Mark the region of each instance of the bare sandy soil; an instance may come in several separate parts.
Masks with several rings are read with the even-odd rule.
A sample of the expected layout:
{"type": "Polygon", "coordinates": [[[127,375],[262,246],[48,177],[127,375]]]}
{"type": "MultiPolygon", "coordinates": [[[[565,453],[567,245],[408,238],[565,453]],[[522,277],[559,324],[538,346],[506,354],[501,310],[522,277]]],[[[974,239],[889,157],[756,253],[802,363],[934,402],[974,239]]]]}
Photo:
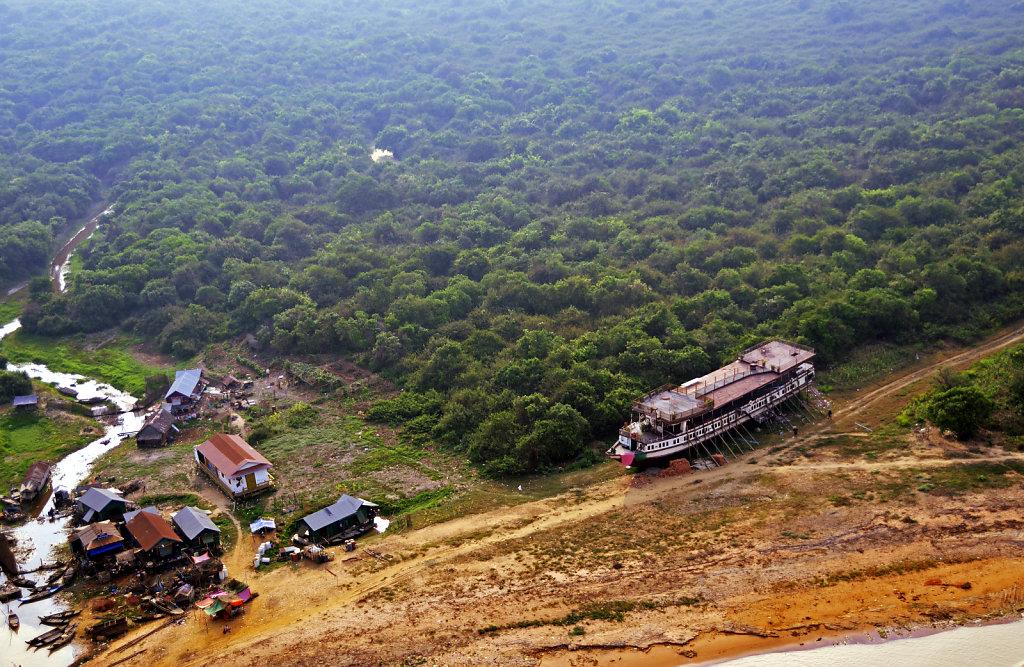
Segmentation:
{"type": "MultiPolygon", "coordinates": [[[[353,560],[341,551],[328,566],[286,565],[263,574],[232,571],[261,594],[224,635],[221,622],[208,622],[200,611],[121,652],[115,652],[134,636],[122,638],[93,661],[101,665],[206,665],[227,660],[236,665],[674,665],[798,644],[836,641],[846,635],[881,629],[883,634],[921,625],[943,627],[977,617],[1004,614],[1024,606],[1024,567],[1021,475],[1009,466],[1024,461],[1024,456],[979,442],[968,448],[929,429],[872,435],[855,424],[888,420],[938,365],[961,366],[1023,339],[1024,330],[1016,329],[971,350],[938,354],[878,386],[835,401],[834,415],[770,451],[756,450],[718,469],[656,480],[644,488],[632,488],[627,476],[541,500],[456,519],[419,530],[362,540],[353,560]],[[383,561],[368,556],[368,548],[392,557],[383,561]]],[[[234,568],[244,567],[248,551],[231,559],[234,568]]]]}

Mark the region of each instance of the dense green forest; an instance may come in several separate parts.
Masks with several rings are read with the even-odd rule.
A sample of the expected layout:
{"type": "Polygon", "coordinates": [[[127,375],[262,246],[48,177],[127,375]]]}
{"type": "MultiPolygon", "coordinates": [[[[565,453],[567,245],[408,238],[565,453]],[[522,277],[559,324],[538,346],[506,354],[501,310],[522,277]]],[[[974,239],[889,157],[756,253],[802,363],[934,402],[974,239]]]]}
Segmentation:
{"type": "Polygon", "coordinates": [[[495,473],[532,470],[578,457],[590,438],[610,438],[638,391],[709,371],[746,345],[774,335],[813,345],[826,365],[867,341],[969,340],[984,329],[1024,315],[1024,2],[568,0],[332,2],[10,2],[0,3],[0,280],[13,282],[41,272],[57,233],[97,201],[112,202],[115,212],[81,253],[83,267],[60,296],[37,280],[22,319],[27,331],[56,336],[120,326],[185,359],[211,343],[250,332],[285,355],[344,355],[396,380],[405,390],[400,398],[379,404],[372,414],[459,449],[495,473]],[[373,148],[393,152],[392,159],[371,159],[373,148]]]}

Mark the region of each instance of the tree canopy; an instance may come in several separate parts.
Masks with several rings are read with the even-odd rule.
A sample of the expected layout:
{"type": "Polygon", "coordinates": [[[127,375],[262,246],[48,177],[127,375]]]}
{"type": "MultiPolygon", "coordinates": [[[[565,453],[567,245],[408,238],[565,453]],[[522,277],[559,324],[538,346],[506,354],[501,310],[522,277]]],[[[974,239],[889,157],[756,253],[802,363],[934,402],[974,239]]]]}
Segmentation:
{"type": "Polygon", "coordinates": [[[285,354],[342,354],[393,379],[420,398],[381,410],[419,420],[417,427],[496,470],[535,469],[577,456],[588,438],[610,438],[638,392],[710,371],[745,346],[774,335],[813,345],[826,365],[866,341],[964,340],[1024,314],[1024,39],[1021,3],[835,2],[668,0],[506,0],[366,3],[346,1],[179,3],[78,1],[46,6],[10,0],[0,10],[0,283],[19,281],[41,271],[57,234],[98,200],[113,202],[114,213],[84,248],[66,294],[36,290],[22,318],[26,331],[58,336],[118,326],[153,340],[166,352],[189,358],[209,343],[250,332],[285,354]]]}

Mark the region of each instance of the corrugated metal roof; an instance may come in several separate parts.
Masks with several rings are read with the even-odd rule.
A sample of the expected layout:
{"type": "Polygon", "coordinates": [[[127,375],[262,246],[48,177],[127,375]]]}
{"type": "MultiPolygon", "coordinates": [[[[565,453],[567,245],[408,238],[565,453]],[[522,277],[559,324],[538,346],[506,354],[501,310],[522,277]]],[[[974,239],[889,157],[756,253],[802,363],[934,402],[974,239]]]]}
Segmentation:
{"type": "Polygon", "coordinates": [[[181,538],[175,533],[172,526],[161,516],[144,511],[141,511],[125,524],[128,530],[143,549],[148,551],[158,544],[163,538],[176,542],[182,542],[181,538]]]}
{"type": "Polygon", "coordinates": [[[117,502],[124,503],[126,502],[121,496],[110,489],[89,488],[78,500],[82,505],[89,509],[99,512],[112,502],[117,502]]]}
{"type": "Polygon", "coordinates": [[[311,530],[316,531],[353,515],[363,506],[377,507],[376,504],[344,494],[339,499],[336,503],[301,519],[311,530]]]}
{"type": "Polygon", "coordinates": [[[181,370],[175,372],[175,379],[165,395],[165,400],[175,393],[179,393],[185,396],[191,396],[195,391],[201,379],[201,369],[197,368],[195,369],[181,370]]]}
{"type": "Polygon", "coordinates": [[[13,407],[34,405],[38,405],[38,397],[35,393],[31,395],[21,396],[15,396],[13,399],[13,407]]]}
{"type": "Polygon", "coordinates": [[[221,531],[203,511],[191,506],[186,506],[178,512],[172,518],[173,522],[187,539],[193,540],[205,530],[210,530],[220,533],[221,531]]]}
{"type": "Polygon", "coordinates": [[[225,434],[217,434],[194,449],[200,453],[218,470],[229,478],[266,468],[272,467],[271,463],[237,435],[225,434]]]}
{"type": "Polygon", "coordinates": [[[39,489],[43,486],[50,474],[50,467],[48,463],[44,462],[36,462],[31,465],[28,470],[24,479],[24,484],[34,483],[39,489]]]}
{"type": "Polygon", "coordinates": [[[80,541],[84,550],[89,551],[113,544],[119,543],[124,540],[113,523],[109,521],[104,521],[85,526],[75,531],[69,539],[69,542],[80,541]]]}
{"type": "Polygon", "coordinates": [[[137,510],[124,513],[123,517],[125,522],[129,521],[141,512],[147,512],[155,515],[159,515],[159,512],[155,506],[150,506],[137,510]]]}
{"type": "Polygon", "coordinates": [[[174,428],[172,419],[164,412],[159,412],[149,419],[140,430],[140,433],[147,429],[152,428],[162,435],[166,435],[174,428]]]}

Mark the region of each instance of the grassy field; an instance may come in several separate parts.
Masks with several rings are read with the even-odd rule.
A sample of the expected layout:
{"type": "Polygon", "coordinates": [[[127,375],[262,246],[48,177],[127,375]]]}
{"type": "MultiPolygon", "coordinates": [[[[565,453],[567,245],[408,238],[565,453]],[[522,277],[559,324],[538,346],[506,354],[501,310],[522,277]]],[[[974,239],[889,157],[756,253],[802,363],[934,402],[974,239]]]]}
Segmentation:
{"type": "Polygon", "coordinates": [[[54,461],[96,439],[101,433],[90,421],[84,418],[63,414],[51,418],[36,414],[8,411],[0,415],[0,483],[4,489],[13,484],[21,482],[29,466],[38,460],[54,461]]]}
{"type": "Polygon", "coordinates": [[[169,373],[167,369],[147,365],[132,356],[128,349],[136,342],[126,338],[118,338],[97,349],[91,349],[84,342],[66,339],[60,340],[28,335],[21,330],[4,339],[0,345],[0,351],[13,363],[44,363],[53,371],[79,374],[106,382],[119,389],[140,398],[145,392],[145,378],[159,373],[169,373]]]}
{"type": "Polygon", "coordinates": [[[0,303],[0,325],[4,324],[16,318],[20,313],[23,304],[16,301],[4,301],[0,303]]]}

